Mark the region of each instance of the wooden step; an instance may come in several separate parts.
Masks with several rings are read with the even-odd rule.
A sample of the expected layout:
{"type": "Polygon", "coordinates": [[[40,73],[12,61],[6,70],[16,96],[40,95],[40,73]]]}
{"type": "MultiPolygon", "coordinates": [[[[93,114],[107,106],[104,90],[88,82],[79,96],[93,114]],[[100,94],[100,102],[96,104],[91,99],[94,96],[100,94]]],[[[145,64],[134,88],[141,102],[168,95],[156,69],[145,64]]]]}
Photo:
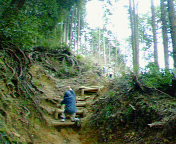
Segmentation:
{"type": "MultiPolygon", "coordinates": [[[[82,101],[77,101],[76,106],[79,107],[86,107],[87,103],[88,102],[82,101]]],[[[57,107],[60,108],[61,108],[61,104],[58,104],[57,107]]]]}
{"type": "Polygon", "coordinates": [[[77,105],[75,106],[80,107],[84,107],[88,104],[85,102],[79,102],[75,104],[77,105]]]}
{"type": "MultiPolygon", "coordinates": [[[[83,109],[79,110],[75,113],[79,115],[80,115],[84,114],[85,110],[83,109]]],[[[59,114],[63,113],[65,111],[61,109],[56,109],[55,112],[57,112],[59,114]]]]}
{"type": "Polygon", "coordinates": [[[85,101],[93,96],[77,96],[77,101],[85,101]]]}
{"type": "Polygon", "coordinates": [[[77,101],[86,101],[86,99],[84,98],[77,98],[77,101]]]}
{"type": "Polygon", "coordinates": [[[71,122],[71,120],[70,119],[66,119],[66,121],[65,122],[61,122],[61,119],[57,120],[55,120],[50,117],[44,115],[44,118],[47,123],[48,126],[65,126],[74,125],[75,123],[76,122],[71,122]]]}
{"type": "Polygon", "coordinates": [[[49,124],[52,126],[66,126],[75,125],[75,122],[71,122],[71,120],[66,120],[65,122],[61,122],[61,120],[54,120],[49,124]]]}
{"type": "Polygon", "coordinates": [[[103,87],[104,86],[93,86],[85,87],[87,86],[82,86],[78,88],[80,89],[78,90],[81,90],[81,95],[83,96],[85,92],[95,92],[96,93],[100,91],[103,87]]]}
{"type": "Polygon", "coordinates": [[[74,126],[72,125],[79,127],[81,127],[81,120],[73,122],[72,123],[70,119],[66,119],[66,121],[65,122],[61,122],[61,120],[54,120],[50,121],[50,126],[56,126],[54,127],[59,126],[74,126]]]}
{"type": "Polygon", "coordinates": [[[83,96],[85,92],[91,92],[96,93],[100,91],[100,88],[84,88],[86,89],[81,89],[81,95],[83,96]]]}
{"type": "MultiPolygon", "coordinates": [[[[88,110],[82,109],[80,111],[79,109],[76,113],[76,115],[81,115],[78,117],[85,117],[86,115],[86,111],[88,110]]],[[[64,111],[65,110],[58,109],[56,110],[54,115],[55,119],[58,119],[59,115],[61,115],[64,111]]]]}

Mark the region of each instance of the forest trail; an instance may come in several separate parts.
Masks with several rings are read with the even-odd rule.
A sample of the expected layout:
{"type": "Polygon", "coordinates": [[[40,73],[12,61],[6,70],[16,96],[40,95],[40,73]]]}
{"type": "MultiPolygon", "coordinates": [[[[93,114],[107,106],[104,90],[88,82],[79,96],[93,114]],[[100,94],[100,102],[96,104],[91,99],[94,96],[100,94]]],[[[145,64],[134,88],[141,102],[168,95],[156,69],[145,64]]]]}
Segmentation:
{"type": "Polygon", "coordinates": [[[42,127],[36,124],[34,127],[37,129],[38,133],[38,137],[33,139],[33,143],[36,144],[84,144],[84,139],[80,134],[80,123],[71,122],[70,120],[66,120],[65,122],[61,122],[60,119],[60,115],[62,111],[60,108],[60,101],[62,100],[64,92],[64,87],[70,85],[76,91],[77,95],[77,103],[78,111],[76,117],[81,118],[81,122],[89,112],[89,109],[94,99],[103,87],[101,86],[91,86],[93,87],[82,86],[81,87],[79,83],[77,83],[77,79],[73,78],[65,79],[57,79],[53,77],[50,75],[48,75],[46,71],[44,71],[42,67],[38,65],[36,65],[31,68],[31,72],[33,76],[33,81],[37,86],[37,87],[42,93],[40,96],[41,100],[39,105],[40,107],[44,112],[44,117],[46,121],[46,126],[42,127]],[[48,128],[49,125],[49,130],[48,128]]]}

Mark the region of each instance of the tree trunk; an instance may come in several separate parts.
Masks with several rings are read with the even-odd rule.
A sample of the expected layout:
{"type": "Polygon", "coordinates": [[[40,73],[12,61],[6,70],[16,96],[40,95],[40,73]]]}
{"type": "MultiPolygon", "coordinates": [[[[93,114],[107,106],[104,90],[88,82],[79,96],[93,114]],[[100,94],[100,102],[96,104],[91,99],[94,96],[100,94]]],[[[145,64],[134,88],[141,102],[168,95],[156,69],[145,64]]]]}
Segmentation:
{"type": "Polygon", "coordinates": [[[78,9],[78,28],[77,26],[78,33],[77,31],[78,35],[77,33],[78,37],[78,43],[77,44],[78,52],[81,52],[80,47],[81,41],[81,36],[80,35],[81,31],[80,33],[81,29],[81,25],[80,21],[81,23],[80,19],[81,21],[80,15],[80,11],[78,9]]]}
{"type": "Polygon", "coordinates": [[[111,61],[111,45],[109,43],[108,48],[108,63],[112,62],[111,61]]]}
{"type": "Polygon", "coordinates": [[[100,47],[100,35],[101,37],[100,31],[100,27],[98,30],[98,57],[99,63],[101,61],[100,58],[100,50],[101,52],[100,47]]]}
{"type": "Polygon", "coordinates": [[[63,42],[66,43],[66,31],[67,27],[66,29],[67,26],[65,21],[64,23],[64,30],[63,34],[64,32],[63,38],[63,42]]]}
{"type": "Polygon", "coordinates": [[[68,44],[69,36],[69,28],[70,30],[69,24],[70,22],[69,17],[67,17],[66,22],[66,42],[64,43],[68,44]]]}
{"type": "Polygon", "coordinates": [[[106,47],[105,38],[103,34],[103,53],[104,61],[104,65],[106,65],[106,47]]]}
{"type": "Polygon", "coordinates": [[[131,34],[132,32],[131,38],[131,42],[133,54],[133,70],[135,74],[138,74],[139,70],[139,41],[138,26],[138,14],[136,8],[136,6],[134,0],[129,0],[129,8],[130,18],[131,34]]]}
{"type": "Polygon", "coordinates": [[[158,54],[157,39],[157,33],[156,26],[157,28],[156,21],[156,14],[155,10],[156,12],[154,4],[154,0],[151,0],[151,5],[152,19],[152,29],[153,37],[154,51],[154,61],[157,66],[159,66],[158,61],[158,54]]]}
{"type": "Polygon", "coordinates": [[[168,30],[167,25],[168,27],[167,18],[167,8],[164,2],[167,0],[160,0],[160,8],[161,14],[162,28],[162,34],[163,42],[164,50],[164,54],[165,68],[169,69],[169,61],[168,46],[168,42],[169,44],[168,39],[168,30]]]}
{"type": "Polygon", "coordinates": [[[134,22],[134,26],[135,30],[134,28],[135,43],[135,72],[136,74],[139,73],[139,35],[138,20],[138,16],[137,5],[136,7],[134,2],[134,19],[135,17],[134,22]]]}
{"type": "Polygon", "coordinates": [[[70,27],[69,40],[69,46],[73,45],[72,44],[73,36],[73,21],[75,13],[74,14],[74,9],[73,7],[71,14],[71,18],[70,27]]]}
{"type": "Polygon", "coordinates": [[[74,21],[74,45],[75,53],[78,53],[77,44],[77,8],[75,8],[75,12],[74,21]]]}
{"type": "MultiPolygon", "coordinates": [[[[173,52],[174,66],[175,70],[176,68],[176,12],[174,6],[174,1],[172,0],[167,0],[168,4],[168,8],[169,18],[170,24],[171,36],[172,40],[173,52]]],[[[176,72],[175,75],[176,77],[176,72]]]]}
{"type": "Polygon", "coordinates": [[[171,38],[172,40],[173,52],[174,68],[174,79],[172,81],[172,87],[174,88],[173,91],[173,95],[176,96],[176,88],[175,90],[176,86],[176,14],[174,6],[174,1],[172,0],[167,0],[168,6],[169,19],[170,25],[171,38]]]}

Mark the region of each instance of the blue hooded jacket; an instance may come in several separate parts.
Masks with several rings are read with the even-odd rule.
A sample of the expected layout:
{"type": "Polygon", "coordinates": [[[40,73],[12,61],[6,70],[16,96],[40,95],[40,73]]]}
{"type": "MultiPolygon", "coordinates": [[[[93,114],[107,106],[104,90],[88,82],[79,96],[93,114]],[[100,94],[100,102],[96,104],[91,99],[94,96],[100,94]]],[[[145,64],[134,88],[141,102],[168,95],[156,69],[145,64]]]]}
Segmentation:
{"type": "Polygon", "coordinates": [[[65,104],[66,105],[65,110],[64,112],[69,114],[73,114],[77,112],[76,101],[76,95],[74,91],[73,90],[70,90],[66,91],[66,92],[64,96],[64,100],[60,102],[62,103],[60,104],[65,104]]]}

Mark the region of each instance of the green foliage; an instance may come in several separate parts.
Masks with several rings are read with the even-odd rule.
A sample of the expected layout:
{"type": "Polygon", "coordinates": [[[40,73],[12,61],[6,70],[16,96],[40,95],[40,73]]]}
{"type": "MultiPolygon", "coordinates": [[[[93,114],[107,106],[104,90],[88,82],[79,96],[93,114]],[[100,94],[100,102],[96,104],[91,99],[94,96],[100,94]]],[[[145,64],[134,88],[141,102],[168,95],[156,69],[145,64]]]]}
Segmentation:
{"type": "Polygon", "coordinates": [[[3,132],[0,131],[0,144],[11,144],[11,143],[8,137],[7,133],[3,132]]]}
{"type": "MultiPolygon", "coordinates": [[[[139,86],[139,81],[141,85],[146,84],[145,80],[146,76],[150,82],[153,83],[152,86],[161,88],[163,91],[164,87],[160,81],[168,81],[163,84],[169,84],[169,80],[171,75],[170,73],[166,71],[160,72],[159,69],[152,64],[145,69],[149,71],[141,75],[141,76],[136,82],[135,78],[133,74],[127,74],[113,81],[109,88],[110,90],[103,96],[104,98],[97,101],[93,109],[93,114],[90,120],[90,125],[91,127],[99,130],[99,137],[101,142],[105,141],[108,143],[114,140],[111,137],[118,137],[116,133],[121,133],[120,130],[121,128],[126,131],[124,133],[129,130],[135,131],[136,135],[136,139],[137,141],[137,136],[143,137],[150,135],[150,130],[147,124],[162,124],[164,128],[159,131],[161,140],[165,136],[174,136],[173,133],[175,133],[174,126],[175,128],[175,108],[176,102],[175,98],[173,98],[167,95],[163,95],[163,93],[158,93],[157,91],[153,91],[153,89],[142,90],[139,86]],[[157,86],[157,82],[153,80],[153,78],[149,79],[151,75],[157,79],[159,83],[157,86]],[[161,73],[157,78],[155,73],[161,73]],[[142,136],[140,132],[142,130],[143,131],[142,136]],[[163,78],[163,73],[165,74],[163,78]],[[142,80],[141,77],[144,77],[142,80]]],[[[127,143],[126,140],[131,141],[130,137],[123,140],[127,143]]],[[[139,143],[134,139],[133,143],[139,143]]]]}
{"type": "Polygon", "coordinates": [[[10,144],[9,135],[8,137],[6,130],[7,132],[5,120],[4,116],[0,113],[0,144],[10,144]]]}
{"type": "MultiPolygon", "coordinates": [[[[7,38],[5,43],[12,43],[18,45],[19,47],[23,47],[23,49],[28,49],[34,46],[39,45],[43,43],[48,40],[50,45],[54,40],[54,46],[56,46],[56,38],[59,42],[61,35],[61,31],[59,26],[58,23],[64,21],[65,19],[68,15],[71,8],[74,4],[81,3],[81,1],[75,0],[70,1],[68,0],[49,0],[51,1],[45,0],[36,0],[38,1],[33,0],[29,0],[25,1],[25,2],[21,9],[17,6],[19,5],[12,4],[10,0],[5,0],[7,1],[0,1],[0,10],[1,8],[0,19],[1,23],[0,24],[0,35],[2,35],[7,38]]],[[[57,41],[57,45],[58,47],[58,43],[57,41]]]]}
{"type": "Polygon", "coordinates": [[[78,55],[75,57],[79,60],[84,60],[84,56],[82,55],[78,55]]]}
{"type": "Polygon", "coordinates": [[[70,64],[68,62],[64,61],[63,61],[62,65],[59,66],[59,70],[56,72],[56,76],[61,78],[65,78],[72,77],[78,75],[79,72],[77,68],[76,70],[76,67],[70,66],[70,64]]]}
{"type": "Polygon", "coordinates": [[[151,23],[151,19],[148,14],[149,13],[142,15],[139,19],[139,32],[140,40],[141,42],[146,44],[146,48],[145,46],[144,50],[149,50],[147,49],[151,48],[152,42],[153,42],[152,35],[151,29],[152,31],[151,23]]]}
{"type": "Polygon", "coordinates": [[[144,71],[141,76],[141,79],[143,82],[147,87],[156,88],[162,88],[163,90],[168,88],[172,83],[173,75],[169,70],[165,69],[160,69],[153,63],[149,63],[144,70],[144,71]],[[165,86],[167,87],[164,87],[165,86]]]}

